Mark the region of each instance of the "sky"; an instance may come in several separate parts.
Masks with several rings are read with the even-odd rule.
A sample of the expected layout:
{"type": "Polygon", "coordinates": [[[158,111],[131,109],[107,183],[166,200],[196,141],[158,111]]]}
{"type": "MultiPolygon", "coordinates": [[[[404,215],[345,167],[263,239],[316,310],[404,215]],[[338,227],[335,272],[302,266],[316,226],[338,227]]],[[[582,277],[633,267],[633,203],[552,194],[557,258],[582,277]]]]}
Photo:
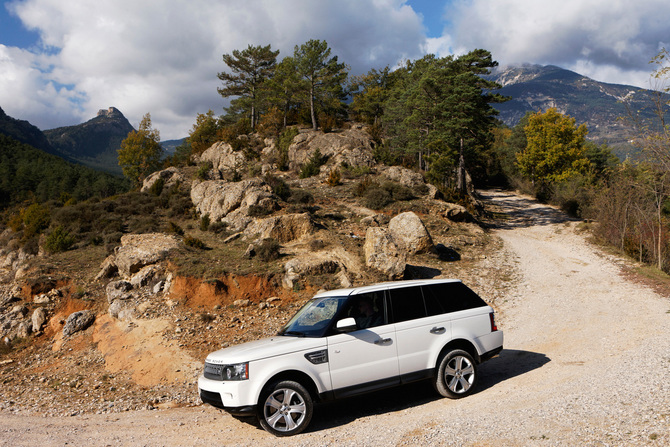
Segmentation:
{"type": "Polygon", "coordinates": [[[272,45],[272,50],[280,50],[279,58],[293,54],[294,47],[314,38],[327,41],[334,55],[349,66],[351,75],[420,58],[429,52],[440,57],[464,54],[476,48],[488,49],[501,66],[527,63],[559,66],[603,82],[650,87],[651,59],[663,48],[670,48],[670,5],[664,0],[398,0],[14,0],[0,4],[0,107],[11,117],[27,120],[43,130],[82,123],[94,117],[101,108],[117,107],[136,128],[144,114],[151,113],[153,127],[159,130],[163,141],[186,137],[198,114],[213,110],[218,116],[229,103],[216,92],[221,83],[216,74],[227,69],[221,55],[252,45],[272,45]]]}

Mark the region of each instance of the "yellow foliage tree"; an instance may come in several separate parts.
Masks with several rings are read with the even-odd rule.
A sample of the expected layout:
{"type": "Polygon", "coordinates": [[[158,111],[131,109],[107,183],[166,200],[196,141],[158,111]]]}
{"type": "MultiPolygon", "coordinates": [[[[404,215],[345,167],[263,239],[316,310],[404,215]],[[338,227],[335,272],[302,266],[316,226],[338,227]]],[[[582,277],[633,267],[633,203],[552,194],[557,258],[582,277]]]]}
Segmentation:
{"type": "Polygon", "coordinates": [[[145,177],[159,168],[161,157],[163,150],[160,144],[160,137],[158,129],[152,129],[151,118],[148,112],[141,120],[138,130],[129,132],[127,138],[122,141],[121,147],[118,151],[118,160],[123,172],[124,176],[131,180],[135,186],[141,184],[145,177]]]}
{"type": "Polygon", "coordinates": [[[586,149],[585,144],[588,131],[585,125],[576,126],[574,118],[561,114],[553,107],[544,112],[538,112],[529,116],[528,123],[524,128],[527,144],[526,149],[516,154],[517,165],[521,174],[533,182],[550,183],[563,181],[578,173],[585,173],[588,169],[590,163],[585,154],[586,149]]]}

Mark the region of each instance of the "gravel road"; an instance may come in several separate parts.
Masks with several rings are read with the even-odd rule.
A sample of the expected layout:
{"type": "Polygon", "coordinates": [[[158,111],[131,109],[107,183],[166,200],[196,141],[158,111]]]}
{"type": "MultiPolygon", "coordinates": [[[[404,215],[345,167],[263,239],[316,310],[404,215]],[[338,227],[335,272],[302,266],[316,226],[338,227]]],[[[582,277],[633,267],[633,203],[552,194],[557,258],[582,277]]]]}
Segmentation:
{"type": "MultiPolygon", "coordinates": [[[[492,233],[503,240],[503,249],[486,260],[490,263],[508,262],[515,286],[497,304],[499,325],[505,332],[505,349],[500,356],[480,366],[479,392],[462,400],[439,399],[429,384],[421,383],[317,407],[310,430],[289,440],[294,446],[412,446],[416,445],[517,446],[589,446],[670,445],[670,299],[620,275],[624,261],[604,253],[587,242],[577,225],[549,207],[510,193],[489,191],[484,194],[509,215],[492,233]]],[[[281,442],[256,426],[238,421],[212,408],[201,406],[188,408],[66,417],[20,416],[0,413],[0,445],[180,445],[273,446],[281,442]]]]}

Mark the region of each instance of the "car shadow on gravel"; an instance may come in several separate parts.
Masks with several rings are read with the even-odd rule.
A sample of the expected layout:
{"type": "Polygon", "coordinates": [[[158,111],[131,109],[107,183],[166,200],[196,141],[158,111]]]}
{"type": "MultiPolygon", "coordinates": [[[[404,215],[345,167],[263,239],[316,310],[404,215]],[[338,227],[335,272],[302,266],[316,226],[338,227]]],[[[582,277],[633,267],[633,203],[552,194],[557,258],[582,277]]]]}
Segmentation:
{"type": "MultiPolygon", "coordinates": [[[[438,400],[443,399],[435,390],[430,381],[422,381],[354,397],[318,405],[315,409],[313,419],[306,432],[313,432],[345,425],[358,419],[380,414],[396,412],[438,400]]],[[[496,357],[479,365],[479,381],[475,393],[480,393],[504,381],[524,374],[541,367],[551,360],[544,354],[526,351],[505,349],[496,357]]]]}

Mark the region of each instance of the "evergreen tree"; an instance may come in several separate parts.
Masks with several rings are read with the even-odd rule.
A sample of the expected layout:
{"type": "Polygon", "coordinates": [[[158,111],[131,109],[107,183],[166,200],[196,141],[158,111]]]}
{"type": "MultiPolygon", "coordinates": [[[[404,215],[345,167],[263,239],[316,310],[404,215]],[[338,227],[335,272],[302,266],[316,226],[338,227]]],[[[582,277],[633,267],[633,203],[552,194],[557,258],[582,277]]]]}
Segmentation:
{"type": "Polygon", "coordinates": [[[300,46],[296,46],[294,50],[294,57],[298,74],[306,81],[306,92],[310,107],[310,113],[313,130],[317,130],[318,126],[317,113],[317,106],[322,110],[331,111],[340,108],[345,97],[344,86],[347,76],[346,65],[338,62],[338,56],[330,57],[331,51],[326,41],[312,39],[300,46]]]}
{"type": "Polygon", "coordinates": [[[246,114],[251,121],[252,128],[254,130],[261,112],[263,103],[263,88],[266,81],[271,78],[276,67],[276,58],[280,51],[271,51],[271,44],[264,47],[250,45],[244,50],[235,50],[230,54],[223,54],[223,61],[230,69],[232,73],[222,72],[218,73],[218,77],[223,82],[224,86],[218,89],[219,94],[225,98],[233,96],[238,97],[231,101],[230,113],[240,112],[246,114]]]}

